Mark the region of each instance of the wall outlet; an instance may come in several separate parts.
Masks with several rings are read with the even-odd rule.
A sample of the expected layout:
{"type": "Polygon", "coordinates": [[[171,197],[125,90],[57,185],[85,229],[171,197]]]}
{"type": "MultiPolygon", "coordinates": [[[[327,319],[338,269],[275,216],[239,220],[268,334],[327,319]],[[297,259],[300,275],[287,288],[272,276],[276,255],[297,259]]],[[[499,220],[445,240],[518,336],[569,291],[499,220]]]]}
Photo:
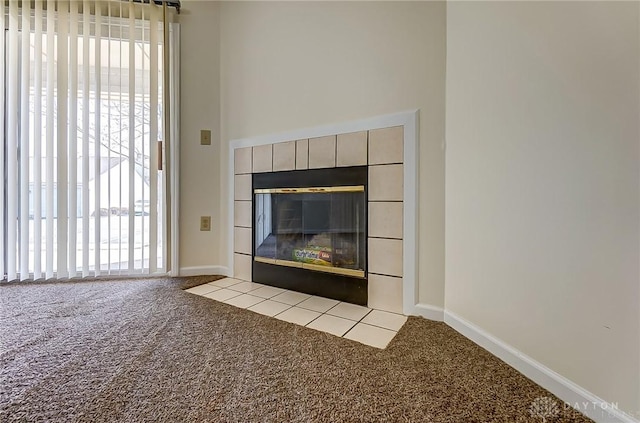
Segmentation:
{"type": "Polygon", "coordinates": [[[201,130],[201,141],[200,139],[201,145],[211,145],[211,130],[201,130]]]}
{"type": "Polygon", "coordinates": [[[200,231],[210,231],[211,229],[211,216],[201,216],[200,219],[200,231]]]}

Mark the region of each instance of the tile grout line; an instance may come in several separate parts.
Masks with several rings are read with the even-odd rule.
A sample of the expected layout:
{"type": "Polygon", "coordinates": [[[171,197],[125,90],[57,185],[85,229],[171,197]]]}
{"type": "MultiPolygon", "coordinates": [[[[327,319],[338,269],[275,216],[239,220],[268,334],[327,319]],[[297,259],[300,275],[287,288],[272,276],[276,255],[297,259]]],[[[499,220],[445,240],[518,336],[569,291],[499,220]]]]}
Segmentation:
{"type": "MultiPolygon", "coordinates": [[[[263,298],[263,301],[259,301],[261,302],[255,304],[250,307],[246,308],[246,310],[263,315],[266,315],[264,316],[275,318],[275,316],[281,313],[281,312],[271,316],[261,313],[259,313],[253,310],[250,310],[251,307],[254,307],[267,301],[271,299],[268,298],[263,298]]],[[[283,312],[286,311],[285,309],[283,312]]],[[[281,304],[283,303],[278,303],[281,304]]]]}
{"type": "MultiPolygon", "coordinates": [[[[290,305],[292,307],[296,307],[301,303],[305,301],[306,301],[306,299],[299,302],[293,305],[286,303],[282,301],[277,301],[279,300],[274,299],[276,297],[273,297],[273,301],[276,302],[283,304],[290,305]]],[[[304,309],[305,308],[299,307],[298,308],[304,309]]],[[[277,296],[281,294],[276,295],[277,296]]],[[[312,309],[311,311],[313,311],[312,309]]]]}
{"type": "MultiPolygon", "coordinates": [[[[251,295],[251,292],[255,291],[264,287],[259,287],[246,292],[234,290],[232,287],[246,282],[245,280],[223,288],[216,285],[210,285],[217,288],[217,290],[224,289],[228,289],[240,293],[240,295],[250,295],[257,298],[262,298],[264,301],[268,299],[281,304],[289,305],[291,308],[296,307],[305,310],[317,312],[323,314],[327,314],[331,316],[338,317],[349,320],[393,331],[393,329],[385,328],[385,327],[369,323],[361,322],[374,311],[378,311],[404,317],[406,316],[396,313],[394,313],[367,307],[369,310],[363,317],[356,321],[342,316],[334,315],[327,313],[342,303],[351,304],[343,301],[341,301],[324,312],[320,312],[302,307],[297,306],[310,298],[314,297],[313,295],[305,294],[310,296],[294,304],[290,304],[277,300],[274,298],[287,292],[296,293],[300,292],[284,289],[285,291],[277,294],[272,297],[266,298],[255,295],[251,295]]],[[[211,291],[201,296],[203,296],[207,294],[216,291],[211,291]]],[[[318,298],[324,298],[323,296],[318,298]]]]}
{"type": "Polygon", "coordinates": [[[343,337],[353,330],[357,325],[361,323],[363,319],[373,311],[373,309],[370,309],[360,320],[356,322],[356,324],[349,329],[342,337],[343,337]]]}
{"type": "MultiPolygon", "coordinates": [[[[252,297],[261,299],[262,300],[248,307],[241,307],[231,304],[224,302],[227,304],[232,305],[238,308],[244,309],[248,309],[248,308],[258,304],[264,301],[265,299],[260,297],[254,296],[252,296],[252,297]]],[[[250,295],[246,293],[240,293],[240,295],[230,298],[230,299],[234,298],[238,298],[244,295],[250,295]]],[[[229,300],[224,300],[227,301],[229,300]]],[[[238,292],[237,290],[236,292],[238,292]]]]}
{"type": "MultiPolygon", "coordinates": [[[[273,297],[269,298],[258,297],[254,295],[253,297],[260,298],[262,300],[248,307],[241,307],[228,303],[227,301],[243,295],[251,295],[248,293],[243,293],[239,291],[233,291],[239,294],[222,301],[208,297],[205,294],[199,295],[205,298],[238,308],[253,312],[265,316],[274,318],[294,308],[320,313],[314,310],[305,309],[296,305],[291,305],[273,300],[273,297]],[[280,304],[289,306],[288,308],[272,316],[257,312],[250,309],[267,301],[271,300],[280,304]]],[[[391,329],[377,325],[362,322],[374,309],[370,309],[362,318],[356,321],[348,318],[329,314],[326,312],[320,314],[305,325],[294,322],[286,321],[289,323],[302,327],[306,327],[310,329],[317,330],[319,329],[309,328],[308,326],[315,321],[324,315],[338,318],[355,323],[342,335],[335,335],[323,330],[318,330],[321,332],[326,333],[343,338],[348,334],[359,324],[363,324],[392,332],[394,333],[392,339],[396,336],[399,330],[391,329]]],[[[368,344],[356,341],[365,345],[372,346],[368,344]]],[[[385,348],[374,347],[379,349],[383,349],[385,348]]],[[[229,287],[220,289],[229,289],[229,287]]],[[[216,290],[211,292],[216,292],[220,290],[216,290]]],[[[284,321],[286,320],[278,319],[284,321]]]]}
{"type": "MultiPolygon", "coordinates": [[[[343,303],[352,304],[340,301],[325,311],[321,313],[315,310],[307,309],[303,307],[298,307],[298,305],[315,296],[311,296],[293,305],[272,299],[286,292],[298,293],[299,292],[285,289],[281,292],[271,297],[267,298],[249,294],[263,287],[259,287],[247,292],[236,291],[231,288],[232,287],[249,281],[240,281],[226,287],[220,287],[216,285],[210,285],[219,288],[205,294],[195,294],[211,300],[220,302],[237,308],[246,310],[269,317],[276,318],[283,313],[294,308],[315,312],[320,314],[305,325],[294,322],[286,322],[299,326],[315,330],[319,330],[307,327],[315,321],[325,315],[342,319],[347,320],[354,323],[343,335],[333,335],[343,338],[348,334],[359,324],[363,324],[377,328],[393,332],[393,339],[406,322],[406,320],[398,330],[391,329],[371,323],[365,323],[362,321],[376,309],[370,308],[359,320],[355,320],[340,316],[337,316],[327,313],[331,310],[343,303]],[[286,309],[271,316],[253,311],[250,309],[269,300],[284,305],[288,306],[286,309]],[[262,300],[248,307],[239,307],[235,305],[225,302],[243,295],[250,295],[261,299],[262,300]],[[222,289],[226,289],[234,292],[238,294],[223,301],[218,300],[204,296],[210,293],[218,291],[222,289]]],[[[380,349],[385,349],[366,344],[359,341],[354,341],[380,349]]],[[[318,331],[330,334],[332,333],[322,330],[318,331]]],[[[396,313],[389,313],[400,316],[404,316],[396,313]]]]}
{"type": "Polygon", "coordinates": [[[244,307],[244,308],[236,306],[232,304],[226,304],[231,305],[238,308],[249,311],[253,311],[254,310],[250,310],[250,308],[258,305],[264,302],[264,298],[263,301],[260,301],[248,307],[244,307]]]}
{"type": "MultiPolygon", "coordinates": [[[[304,326],[304,327],[308,327],[311,323],[315,321],[327,313],[322,313],[316,311],[318,313],[320,313],[320,314],[305,325],[304,326]]],[[[310,311],[314,311],[315,310],[308,310],[310,311]]],[[[310,328],[308,329],[312,329],[314,328],[310,328]]],[[[309,309],[304,309],[307,310],[309,309]]],[[[314,330],[316,330],[315,328],[314,330]]],[[[325,333],[327,333],[326,331],[325,333]]]]}
{"type": "MultiPolygon", "coordinates": [[[[396,335],[400,329],[396,330],[373,324],[364,322],[357,322],[362,324],[378,328],[394,332],[396,335]]],[[[403,325],[400,327],[404,326],[404,322],[403,325]]]]}

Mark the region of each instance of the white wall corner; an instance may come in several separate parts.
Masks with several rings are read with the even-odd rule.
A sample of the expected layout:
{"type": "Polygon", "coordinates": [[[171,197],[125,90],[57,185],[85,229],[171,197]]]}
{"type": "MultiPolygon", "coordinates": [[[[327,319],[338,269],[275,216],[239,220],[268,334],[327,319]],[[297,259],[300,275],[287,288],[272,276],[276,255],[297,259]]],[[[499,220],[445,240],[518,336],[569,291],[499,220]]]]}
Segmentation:
{"type": "Polygon", "coordinates": [[[227,234],[227,263],[229,272],[227,276],[233,277],[234,261],[234,218],[235,196],[234,198],[235,189],[234,185],[235,181],[235,149],[240,148],[237,141],[231,141],[229,145],[228,154],[228,169],[227,184],[228,194],[230,197],[227,210],[228,221],[226,226],[227,234]]]}
{"type": "Polygon", "coordinates": [[[619,410],[615,404],[608,403],[602,399],[584,389],[568,379],[521,352],[503,341],[497,338],[470,322],[450,311],[446,310],[444,314],[444,322],[451,327],[466,337],[491,353],[561,399],[566,404],[558,404],[560,409],[569,404],[598,423],[640,423],[640,421],[619,410]]]}
{"type": "Polygon", "coordinates": [[[404,314],[408,315],[419,316],[423,317],[429,320],[441,322],[444,321],[445,312],[443,308],[426,304],[419,303],[407,309],[405,308],[404,314]]]}
{"type": "Polygon", "coordinates": [[[229,268],[224,266],[193,266],[191,267],[183,267],[179,269],[179,276],[191,276],[212,275],[231,276],[229,268]]]}
{"type": "MultiPolygon", "coordinates": [[[[403,122],[404,140],[403,147],[404,153],[403,162],[404,178],[403,206],[404,210],[403,215],[403,312],[408,315],[417,314],[429,319],[434,314],[424,309],[417,310],[419,295],[419,245],[418,232],[419,200],[418,196],[419,172],[419,110],[405,113],[403,122]]],[[[443,320],[441,318],[432,320],[443,320]]]]}

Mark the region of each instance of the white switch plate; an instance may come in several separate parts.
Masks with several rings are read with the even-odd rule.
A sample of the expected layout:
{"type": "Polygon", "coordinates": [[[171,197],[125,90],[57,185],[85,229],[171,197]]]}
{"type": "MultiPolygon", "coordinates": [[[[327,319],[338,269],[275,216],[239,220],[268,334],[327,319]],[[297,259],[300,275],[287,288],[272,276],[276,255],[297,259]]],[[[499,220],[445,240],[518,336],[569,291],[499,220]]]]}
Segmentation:
{"type": "Polygon", "coordinates": [[[211,229],[211,216],[201,216],[200,221],[200,231],[210,231],[211,229]]]}
{"type": "Polygon", "coordinates": [[[211,145],[211,131],[209,130],[201,130],[201,145],[211,145]]]}

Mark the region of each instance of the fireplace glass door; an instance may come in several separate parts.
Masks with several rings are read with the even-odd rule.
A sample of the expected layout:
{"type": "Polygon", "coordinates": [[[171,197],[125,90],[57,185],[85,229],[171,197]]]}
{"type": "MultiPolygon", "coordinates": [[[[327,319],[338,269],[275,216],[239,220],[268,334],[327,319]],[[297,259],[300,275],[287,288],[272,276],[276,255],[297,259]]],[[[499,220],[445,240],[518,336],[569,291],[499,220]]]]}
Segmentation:
{"type": "Polygon", "coordinates": [[[255,213],[255,244],[254,257],[256,261],[364,278],[366,266],[365,236],[366,204],[364,186],[353,186],[262,189],[254,189],[255,213]]]}

